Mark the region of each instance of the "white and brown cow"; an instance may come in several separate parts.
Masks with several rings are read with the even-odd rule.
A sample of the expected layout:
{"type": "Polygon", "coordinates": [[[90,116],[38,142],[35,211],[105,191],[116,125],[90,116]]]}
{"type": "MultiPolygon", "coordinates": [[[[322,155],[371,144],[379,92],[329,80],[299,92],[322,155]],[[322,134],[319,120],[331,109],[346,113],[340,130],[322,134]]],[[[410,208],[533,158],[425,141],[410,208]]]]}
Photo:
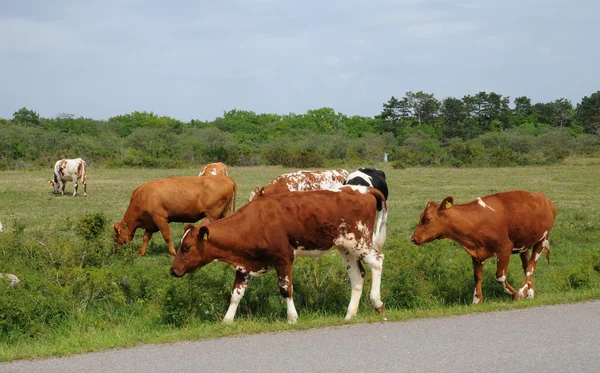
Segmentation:
{"type": "Polygon", "coordinates": [[[53,187],[53,191],[56,195],[60,189],[61,195],[64,195],[64,191],[67,181],[72,181],[74,184],[74,189],[73,196],[77,195],[78,184],[78,180],[81,180],[84,188],[84,196],[87,196],[87,171],[86,162],[80,158],[75,159],[62,159],[56,162],[54,168],[54,179],[48,181],[53,187]]]}
{"type": "Polygon", "coordinates": [[[227,166],[224,163],[220,162],[215,162],[217,163],[213,163],[207,164],[199,174],[199,176],[228,176],[227,166]]]}
{"type": "Polygon", "coordinates": [[[121,245],[132,240],[138,228],[144,229],[143,243],[138,253],[142,257],[154,232],[160,231],[168,245],[170,256],[176,255],[169,226],[169,222],[196,222],[201,219],[205,218],[210,221],[222,218],[230,213],[230,209],[235,210],[235,201],[237,190],[237,185],[231,177],[225,176],[200,177],[194,176],[184,176],[182,177],[171,177],[149,181],[136,188],[132,193],[129,205],[122,220],[114,224],[114,236],[116,245],[121,245]]]}
{"type": "Polygon", "coordinates": [[[381,252],[386,236],[387,213],[385,200],[381,192],[372,188],[347,186],[335,191],[315,191],[293,192],[265,196],[247,204],[228,217],[199,227],[187,223],[178,251],[171,268],[171,274],[178,277],[214,261],[222,261],[231,264],[237,270],[229,308],[223,321],[230,322],[234,319],[239,302],[243,296],[250,277],[264,274],[273,267],[277,274],[280,293],[286,299],[288,323],[296,323],[298,315],[293,302],[292,265],[296,256],[319,256],[331,249],[337,249],[344,258],[351,284],[351,298],[346,315],[347,320],[356,315],[362,291],[365,273],[362,263],[366,264],[372,272],[371,302],[378,312],[384,311],[380,295],[380,284],[384,256],[381,252]],[[376,208],[378,200],[384,209],[380,215],[380,221],[376,221],[376,208]]]}
{"type": "Polygon", "coordinates": [[[515,299],[534,297],[532,277],[541,253],[545,250],[548,261],[550,248],[548,239],[556,216],[556,209],[552,202],[541,193],[516,190],[499,193],[478,198],[466,204],[455,204],[452,197],[446,197],[441,204],[429,201],[411,238],[412,243],[419,245],[435,240],[447,238],[458,242],[471,256],[474,269],[475,286],[473,304],[482,302],[482,266],[486,260],[493,257],[497,258],[496,280],[502,285],[505,291],[515,299]],[[518,291],[514,289],[508,284],[506,274],[511,254],[519,254],[525,274],[525,279],[518,291]],[[531,258],[528,250],[533,247],[531,258]]]}
{"type": "Polygon", "coordinates": [[[276,194],[294,191],[325,190],[338,188],[344,185],[348,172],[342,168],[335,170],[300,171],[284,174],[276,178],[270,183],[262,188],[256,187],[250,195],[249,202],[260,196],[276,194]]]}

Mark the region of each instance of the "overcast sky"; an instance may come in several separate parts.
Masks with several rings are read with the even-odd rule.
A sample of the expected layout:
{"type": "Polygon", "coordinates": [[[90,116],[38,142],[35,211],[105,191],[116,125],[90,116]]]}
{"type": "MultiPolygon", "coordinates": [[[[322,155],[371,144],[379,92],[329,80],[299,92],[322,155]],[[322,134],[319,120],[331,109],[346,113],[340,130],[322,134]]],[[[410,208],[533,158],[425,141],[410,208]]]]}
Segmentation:
{"type": "Polygon", "coordinates": [[[184,120],[192,119],[211,120],[234,108],[262,113],[299,113],[326,106],[348,115],[377,115],[390,96],[402,97],[407,90],[431,92],[439,99],[491,90],[512,98],[525,94],[535,102],[546,102],[565,97],[574,104],[600,89],[600,1],[596,0],[437,0],[294,1],[278,0],[168,0],[0,0],[0,117],[11,118],[15,110],[25,106],[48,118],[62,112],[101,119],[134,111],[150,111],[184,120]]]}

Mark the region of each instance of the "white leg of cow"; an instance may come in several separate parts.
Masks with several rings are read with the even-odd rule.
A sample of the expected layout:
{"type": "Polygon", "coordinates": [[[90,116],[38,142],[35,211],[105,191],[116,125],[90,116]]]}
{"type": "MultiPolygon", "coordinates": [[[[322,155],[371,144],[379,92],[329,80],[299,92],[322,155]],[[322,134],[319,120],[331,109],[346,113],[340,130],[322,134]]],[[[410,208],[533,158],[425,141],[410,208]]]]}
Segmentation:
{"type": "Polygon", "coordinates": [[[245,292],[247,285],[248,276],[236,270],[236,275],[235,282],[233,288],[229,307],[223,319],[223,323],[231,323],[234,319],[238,306],[245,292]]]}
{"type": "Polygon", "coordinates": [[[78,180],[75,176],[74,178],[74,191],[72,196],[75,197],[77,193],[78,187],[78,180]]]}
{"type": "Polygon", "coordinates": [[[59,184],[59,188],[61,192],[61,195],[64,196],[64,192],[66,184],[66,182],[64,182],[59,178],[58,180],[59,184]]]}
{"type": "Polygon", "coordinates": [[[384,255],[380,252],[376,250],[371,250],[362,260],[368,265],[370,270],[372,274],[372,283],[370,295],[371,303],[376,309],[378,313],[383,313],[383,302],[381,301],[380,288],[384,255]]]}
{"type": "Polygon", "coordinates": [[[297,324],[298,314],[295,308],[294,302],[292,297],[288,297],[290,298],[286,298],[287,311],[287,315],[288,323],[291,324],[297,324]]]}
{"type": "Polygon", "coordinates": [[[474,274],[475,288],[473,298],[473,304],[480,304],[482,300],[482,288],[483,268],[483,264],[476,258],[472,257],[472,261],[474,270],[474,274]]]}
{"type": "Polygon", "coordinates": [[[281,295],[286,299],[287,311],[287,318],[289,324],[293,324],[297,323],[298,315],[293,300],[292,266],[291,262],[288,264],[283,264],[276,267],[278,278],[278,285],[281,295]]]}
{"type": "Polygon", "coordinates": [[[357,257],[349,255],[344,255],[345,262],[351,284],[351,298],[350,302],[348,306],[347,313],[345,317],[346,320],[349,320],[354,317],[357,313],[363,286],[365,273],[360,261],[357,257]]]}

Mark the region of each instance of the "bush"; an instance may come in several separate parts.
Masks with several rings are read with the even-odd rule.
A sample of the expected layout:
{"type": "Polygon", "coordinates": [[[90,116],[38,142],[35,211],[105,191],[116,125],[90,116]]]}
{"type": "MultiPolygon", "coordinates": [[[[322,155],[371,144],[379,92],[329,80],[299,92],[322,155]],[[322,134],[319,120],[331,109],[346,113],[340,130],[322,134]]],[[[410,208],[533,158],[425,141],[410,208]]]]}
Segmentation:
{"type": "Polygon", "coordinates": [[[96,239],[99,235],[103,233],[106,227],[108,219],[104,213],[100,212],[92,214],[88,214],[82,217],[77,224],[76,228],[76,232],[82,237],[86,240],[96,239]]]}
{"type": "Polygon", "coordinates": [[[323,167],[325,163],[323,158],[319,154],[303,151],[296,151],[288,154],[286,158],[284,158],[282,164],[284,167],[297,168],[310,168],[323,167]]]}

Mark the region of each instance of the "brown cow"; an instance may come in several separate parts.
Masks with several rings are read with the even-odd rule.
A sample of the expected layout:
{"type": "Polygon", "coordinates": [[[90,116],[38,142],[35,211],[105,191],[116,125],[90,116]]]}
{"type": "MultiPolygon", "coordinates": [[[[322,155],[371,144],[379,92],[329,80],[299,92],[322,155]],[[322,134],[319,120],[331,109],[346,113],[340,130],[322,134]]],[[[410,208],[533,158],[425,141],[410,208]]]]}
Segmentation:
{"type": "Polygon", "coordinates": [[[203,218],[213,221],[228,216],[231,206],[235,211],[235,202],[237,187],[235,182],[232,178],[225,176],[204,177],[190,176],[184,177],[172,177],[150,181],[136,188],[131,195],[130,203],[122,221],[115,223],[114,228],[115,242],[120,245],[133,239],[135,232],[138,228],[145,229],[142,246],[138,254],[140,256],[144,255],[148,244],[154,232],[160,231],[168,245],[171,256],[176,255],[169,227],[169,222],[195,222],[203,218]]]}
{"type": "Polygon", "coordinates": [[[380,283],[384,256],[381,252],[386,236],[387,213],[384,195],[376,189],[359,186],[346,186],[337,191],[310,191],[286,193],[263,197],[245,205],[227,218],[197,227],[187,223],[178,251],[171,268],[171,274],[180,277],[215,260],[229,263],[235,267],[236,275],[229,307],[223,321],[228,323],[233,320],[239,303],[245,291],[249,277],[261,275],[274,267],[277,273],[280,293],[286,299],[288,323],[296,323],[298,315],[293,302],[292,267],[295,256],[319,256],[334,248],[338,250],[344,258],[351,283],[351,298],[346,315],[347,320],[355,316],[359,304],[365,273],[362,262],[369,266],[372,274],[371,302],[378,312],[384,311],[380,296],[380,283]],[[382,205],[382,210],[376,222],[378,200],[382,205]]]}
{"type": "Polygon", "coordinates": [[[556,211],[552,202],[541,193],[522,191],[508,191],[482,197],[468,203],[453,205],[453,197],[446,197],[440,205],[432,201],[429,201],[411,238],[412,243],[419,245],[435,240],[447,238],[458,242],[471,255],[474,269],[475,286],[473,304],[479,304],[482,299],[482,265],[488,258],[497,257],[496,280],[503,285],[504,291],[515,299],[535,297],[532,282],[532,276],[541,253],[545,248],[548,261],[550,248],[548,238],[556,216],[556,211]],[[506,282],[506,274],[511,254],[520,254],[523,269],[527,277],[517,292],[506,282]],[[533,246],[531,259],[528,251],[533,246]]]}
{"type": "Polygon", "coordinates": [[[284,193],[292,191],[324,190],[336,188],[343,186],[346,178],[349,174],[346,170],[342,169],[336,170],[300,171],[284,174],[276,178],[270,183],[262,188],[256,187],[249,197],[249,202],[260,196],[284,193]]]}
{"type": "Polygon", "coordinates": [[[211,163],[205,166],[201,172],[200,171],[199,176],[228,176],[227,166],[223,163],[222,162],[219,162],[215,163],[211,163]]]}

